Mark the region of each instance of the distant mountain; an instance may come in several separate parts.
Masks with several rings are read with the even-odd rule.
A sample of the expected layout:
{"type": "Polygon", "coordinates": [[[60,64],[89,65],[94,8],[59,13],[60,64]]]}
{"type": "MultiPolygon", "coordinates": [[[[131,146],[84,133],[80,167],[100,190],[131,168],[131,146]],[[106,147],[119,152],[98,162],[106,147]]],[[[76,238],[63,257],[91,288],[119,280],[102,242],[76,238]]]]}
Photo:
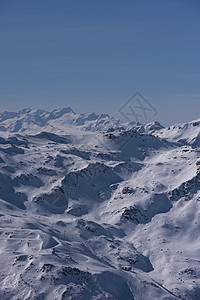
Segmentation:
{"type": "Polygon", "coordinates": [[[42,110],[30,109],[24,109],[18,112],[4,112],[0,114],[0,131],[5,131],[19,133],[33,133],[42,131],[48,131],[56,133],[65,133],[69,130],[74,128],[86,131],[93,131],[106,130],[106,128],[113,127],[115,128],[119,126],[120,121],[113,118],[106,114],[98,115],[94,113],[88,114],[75,114],[73,110],[69,107],[67,108],[57,109],[50,112],[42,110]]]}
{"type": "Polygon", "coordinates": [[[154,300],[178,299],[199,300],[200,290],[200,236],[200,157],[199,153],[200,119],[194,121],[165,128],[156,121],[145,125],[133,123],[124,124],[108,115],[84,114],[75,114],[71,107],[48,112],[43,110],[25,109],[16,113],[3,112],[0,116],[0,228],[0,300],[37,299],[70,299],[83,300],[87,299],[154,300]]]}

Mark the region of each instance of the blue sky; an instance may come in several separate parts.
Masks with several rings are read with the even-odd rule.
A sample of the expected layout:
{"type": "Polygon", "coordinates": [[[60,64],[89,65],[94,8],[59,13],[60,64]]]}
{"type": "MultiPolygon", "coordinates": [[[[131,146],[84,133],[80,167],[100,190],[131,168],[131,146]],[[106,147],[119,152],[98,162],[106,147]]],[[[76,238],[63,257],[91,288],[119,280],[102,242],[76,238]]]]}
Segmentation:
{"type": "MultiPolygon", "coordinates": [[[[199,0],[117,0],[78,0],[0,0],[0,110],[18,110],[25,107],[43,108],[49,110],[60,107],[71,106],[77,113],[86,112],[108,113],[120,118],[119,109],[137,90],[159,111],[155,118],[165,125],[192,120],[200,117],[200,4],[199,0]]],[[[154,117],[148,115],[148,121],[152,121],[154,117]]]]}

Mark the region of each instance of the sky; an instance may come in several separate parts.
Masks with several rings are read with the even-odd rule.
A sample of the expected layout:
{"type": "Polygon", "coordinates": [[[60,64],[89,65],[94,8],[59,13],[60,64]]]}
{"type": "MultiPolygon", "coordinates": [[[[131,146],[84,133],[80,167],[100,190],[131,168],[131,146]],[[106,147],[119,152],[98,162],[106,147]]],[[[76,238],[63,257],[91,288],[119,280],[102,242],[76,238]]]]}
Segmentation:
{"type": "MultiPolygon", "coordinates": [[[[138,118],[141,123],[145,123],[157,120],[167,126],[174,123],[190,121],[200,117],[200,0],[117,0],[16,0],[0,0],[0,112],[5,110],[14,111],[29,107],[50,110],[57,108],[70,106],[76,113],[86,113],[90,112],[107,113],[125,121],[129,109],[136,110],[139,104],[147,107],[146,116],[142,113],[137,112],[138,118]],[[137,91],[141,97],[139,101],[134,96],[137,91]],[[125,104],[126,112],[122,113],[125,104]]],[[[129,118],[134,118],[133,114],[129,110],[129,118]]]]}

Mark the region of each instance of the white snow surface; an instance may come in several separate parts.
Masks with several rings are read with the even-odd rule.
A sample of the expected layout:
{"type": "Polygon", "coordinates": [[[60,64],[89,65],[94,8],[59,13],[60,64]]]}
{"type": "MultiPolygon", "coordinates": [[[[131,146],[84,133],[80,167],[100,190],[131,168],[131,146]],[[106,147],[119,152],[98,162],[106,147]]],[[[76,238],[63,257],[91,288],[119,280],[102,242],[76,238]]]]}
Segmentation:
{"type": "Polygon", "coordinates": [[[0,206],[0,300],[36,299],[41,300],[88,299],[151,300],[157,299],[166,300],[178,299],[193,300],[200,300],[200,156],[200,119],[194,121],[165,128],[156,122],[145,125],[135,124],[123,124],[105,114],[100,116],[94,114],[76,115],[70,107],[49,112],[41,110],[25,109],[17,113],[3,112],[0,116],[0,206]]]}

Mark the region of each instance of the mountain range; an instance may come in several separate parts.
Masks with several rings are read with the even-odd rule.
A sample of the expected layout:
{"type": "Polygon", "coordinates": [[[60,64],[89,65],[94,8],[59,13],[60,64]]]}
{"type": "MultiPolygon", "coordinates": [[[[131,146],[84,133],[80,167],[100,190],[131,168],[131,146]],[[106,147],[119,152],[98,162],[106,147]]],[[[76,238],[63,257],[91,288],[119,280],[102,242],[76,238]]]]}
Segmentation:
{"type": "Polygon", "coordinates": [[[142,300],[153,299],[170,300],[175,299],[200,300],[200,148],[200,119],[186,123],[174,125],[166,128],[156,121],[145,125],[133,122],[125,124],[106,114],[77,114],[69,107],[48,112],[43,110],[27,109],[16,112],[5,112],[0,114],[0,252],[0,299],[7,300],[14,299],[60,300],[69,299],[84,300],[97,299],[142,300]]]}

